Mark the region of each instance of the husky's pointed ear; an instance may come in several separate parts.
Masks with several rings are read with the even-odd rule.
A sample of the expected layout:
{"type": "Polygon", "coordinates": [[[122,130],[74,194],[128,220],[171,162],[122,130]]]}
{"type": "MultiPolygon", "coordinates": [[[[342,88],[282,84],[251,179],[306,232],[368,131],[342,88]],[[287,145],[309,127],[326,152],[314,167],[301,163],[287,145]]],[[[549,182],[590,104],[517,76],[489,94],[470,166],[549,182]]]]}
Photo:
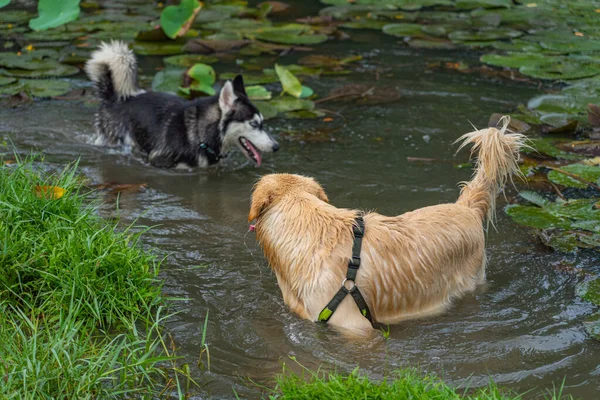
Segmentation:
{"type": "Polygon", "coordinates": [[[233,83],[233,88],[235,92],[243,94],[247,96],[242,75],[238,75],[234,78],[233,83]]]}
{"type": "Polygon", "coordinates": [[[233,86],[231,81],[227,81],[221,90],[219,97],[219,106],[223,114],[229,113],[232,109],[237,98],[234,92],[233,86]]]}

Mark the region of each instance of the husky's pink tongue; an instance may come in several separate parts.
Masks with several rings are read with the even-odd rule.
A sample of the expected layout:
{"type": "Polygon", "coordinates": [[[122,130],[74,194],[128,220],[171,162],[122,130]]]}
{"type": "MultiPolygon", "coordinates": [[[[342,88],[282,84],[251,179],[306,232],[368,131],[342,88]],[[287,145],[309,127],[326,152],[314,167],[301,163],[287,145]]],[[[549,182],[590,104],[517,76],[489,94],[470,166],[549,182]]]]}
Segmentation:
{"type": "Polygon", "coordinates": [[[255,158],[257,166],[260,167],[261,163],[261,157],[260,153],[249,140],[246,143],[247,146],[253,154],[255,158]]]}

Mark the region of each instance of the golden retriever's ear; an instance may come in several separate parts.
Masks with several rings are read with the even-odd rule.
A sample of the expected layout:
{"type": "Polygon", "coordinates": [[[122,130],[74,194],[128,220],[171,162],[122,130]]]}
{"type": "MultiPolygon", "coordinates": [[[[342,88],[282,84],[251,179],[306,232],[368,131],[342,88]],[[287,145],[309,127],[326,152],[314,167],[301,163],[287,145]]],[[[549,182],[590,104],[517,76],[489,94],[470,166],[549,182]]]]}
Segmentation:
{"type": "Polygon", "coordinates": [[[259,217],[263,211],[273,200],[272,196],[267,192],[269,191],[264,188],[257,185],[252,196],[250,211],[248,217],[249,222],[259,217]]]}
{"type": "Polygon", "coordinates": [[[329,203],[328,197],[325,192],[320,186],[319,189],[317,193],[317,197],[321,200],[327,203],[329,203]]]}

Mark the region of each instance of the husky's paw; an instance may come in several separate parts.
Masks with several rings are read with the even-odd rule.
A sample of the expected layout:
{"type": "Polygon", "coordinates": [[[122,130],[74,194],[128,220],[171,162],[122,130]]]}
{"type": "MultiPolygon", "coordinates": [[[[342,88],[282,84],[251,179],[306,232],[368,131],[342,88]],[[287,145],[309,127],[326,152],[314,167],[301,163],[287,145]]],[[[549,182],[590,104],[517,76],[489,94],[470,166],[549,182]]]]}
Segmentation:
{"type": "Polygon", "coordinates": [[[175,165],[172,155],[155,151],[154,151],[149,154],[149,161],[152,166],[160,168],[173,168],[175,165]]]}

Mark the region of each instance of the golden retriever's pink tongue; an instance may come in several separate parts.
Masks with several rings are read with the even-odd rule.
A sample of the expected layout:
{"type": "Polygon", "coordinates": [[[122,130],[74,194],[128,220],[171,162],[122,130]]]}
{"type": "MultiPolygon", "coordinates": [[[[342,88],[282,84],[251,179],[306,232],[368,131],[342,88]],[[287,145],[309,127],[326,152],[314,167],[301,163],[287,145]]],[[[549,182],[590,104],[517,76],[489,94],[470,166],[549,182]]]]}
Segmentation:
{"type": "Polygon", "coordinates": [[[249,229],[250,232],[254,232],[256,228],[255,229],[255,224],[250,224],[249,229]]]}
{"type": "Polygon", "coordinates": [[[249,140],[246,143],[247,146],[253,154],[255,158],[257,166],[260,167],[261,163],[261,155],[260,153],[249,140]]]}

